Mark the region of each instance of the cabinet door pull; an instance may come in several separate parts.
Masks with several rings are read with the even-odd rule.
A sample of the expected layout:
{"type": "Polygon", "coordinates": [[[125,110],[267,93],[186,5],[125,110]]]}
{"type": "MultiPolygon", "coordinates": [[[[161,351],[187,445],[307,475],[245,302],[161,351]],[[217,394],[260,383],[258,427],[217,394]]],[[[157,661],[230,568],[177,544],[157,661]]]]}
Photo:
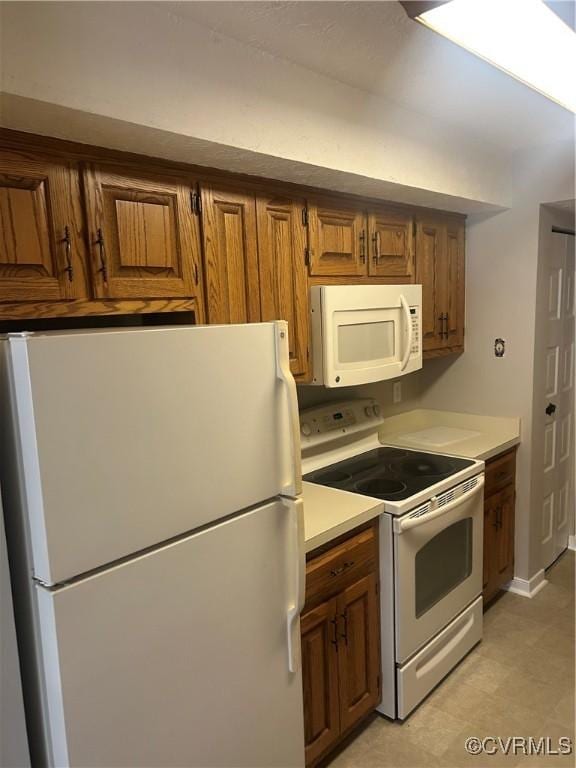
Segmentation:
{"type": "Polygon", "coordinates": [[[380,247],[379,232],[375,232],[372,237],[373,247],[373,260],[374,266],[378,264],[380,256],[380,247]]]}
{"type": "Polygon", "coordinates": [[[360,261],[363,265],[366,260],[365,245],[366,236],[365,229],[362,229],[360,235],[360,261]]]}
{"type": "Polygon", "coordinates": [[[104,236],[101,228],[97,228],[97,236],[96,243],[99,247],[100,269],[99,267],[98,272],[102,273],[102,278],[105,285],[108,281],[108,274],[106,258],[104,236]]]}
{"type": "Polygon", "coordinates": [[[333,629],[333,636],[330,642],[336,647],[338,646],[338,637],[337,622],[338,622],[337,618],[335,618],[330,620],[331,625],[332,623],[333,629]]]}
{"type": "Polygon", "coordinates": [[[445,329],[444,334],[446,339],[448,339],[449,335],[448,326],[449,315],[446,312],[444,317],[445,319],[445,329]]]}
{"type": "Polygon", "coordinates": [[[346,645],[348,645],[348,630],[347,613],[347,609],[345,612],[340,614],[341,617],[344,621],[344,632],[339,636],[344,640],[346,645]]]}
{"type": "Polygon", "coordinates": [[[73,282],[73,269],[71,255],[72,244],[71,241],[70,230],[68,226],[65,225],[63,242],[65,243],[65,254],[67,266],[63,270],[67,273],[69,282],[73,282]]]}

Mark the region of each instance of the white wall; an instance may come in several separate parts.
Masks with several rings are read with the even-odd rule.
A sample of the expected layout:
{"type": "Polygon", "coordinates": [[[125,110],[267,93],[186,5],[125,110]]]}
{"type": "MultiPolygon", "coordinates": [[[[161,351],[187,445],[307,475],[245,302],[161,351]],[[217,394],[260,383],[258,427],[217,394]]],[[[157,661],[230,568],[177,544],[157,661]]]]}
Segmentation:
{"type": "Polygon", "coordinates": [[[420,189],[420,200],[433,206],[434,196],[422,197],[422,189],[444,195],[444,207],[456,209],[461,198],[507,205],[509,179],[504,155],[486,143],[471,140],[465,132],[306,69],[213,32],[191,21],[174,16],[161,3],[55,2],[1,3],[1,91],[19,98],[6,98],[1,112],[4,125],[25,130],[48,130],[55,135],[89,142],[100,136],[100,143],[150,152],[149,142],[141,149],[142,126],[156,131],[158,155],[186,154],[178,159],[218,164],[220,154],[229,168],[251,162],[255,173],[274,175],[278,166],[266,158],[278,158],[301,164],[298,169],[299,180],[321,184],[329,178],[321,170],[330,169],[343,175],[335,178],[343,189],[350,175],[358,177],[373,194],[393,195],[398,201],[420,189]],[[188,137],[206,144],[176,142],[176,137],[188,137]],[[100,116],[109,120],[87,122],[85,115],[100,116]],[[218,147],[236,147],[237,153],[217,151],[218,147]],[[114,125],[111,121],[132,124],[133,130],[114,125]],[[71,112],[50,109],[45,105],[53,105],[71,112]],[[247,160],[246,151],[257,154],[247,160]]]}
{"type": "Polygon", "coordinates": [[[540,204],[574,197],[574,146],[541,147],[535,152],[518,154],[512,161],[515,202],[512,209],[487,218],[470,218],[467,228],[466,319],[465,353],[460,358],[431,361],[425,364],[420,402],[422,407],[453,410],[489,415],[520,416],[522,420],[522,439],[517,459],[516,577],[527,579],[540,569],[540,560],[533,543],[539,518],[532,504],[531,489],[533,376],[535,336],[540,204]],[[499,337],[506,340],[505,358],[495,358],[493,341],[499,337]]]}

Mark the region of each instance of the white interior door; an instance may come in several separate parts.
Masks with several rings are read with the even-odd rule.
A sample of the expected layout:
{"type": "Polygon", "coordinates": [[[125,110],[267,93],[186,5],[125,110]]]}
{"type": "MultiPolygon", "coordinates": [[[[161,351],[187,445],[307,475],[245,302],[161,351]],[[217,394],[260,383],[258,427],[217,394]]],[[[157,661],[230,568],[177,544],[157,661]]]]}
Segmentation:
{"type": "Polygon", "coordinates": [[[59,766],[114,768],[287,768],[304,766],[303,705],[299,657],[294,673],[289,671],[287,620],[297,596],[294,505],[274,502],[53,592],[37,587],[48,698],[52,764],[59,766]]]}
{"type": "Polygon", "coordinates": [[[538,396],[536,416],[543,425],[541,453],[542,457],[541,518],[541,539],[543,567],[550,565],[567,546],[570,529],[570,517],[574,508],[574,343],[574,237],[566,234],[553,233],[545,253],[544,277],[547,293],[546,316],[540,320],[545,322],[546,343],[542,362],[544,373],[544,384],[538,396]]]}
{"type": "Polygon", "coordinates": [[[296,471],[290,445],[299,456],[299,445],[289,439],[288,373],[277,366],[278,324],[266,324],[64,333],[12,338],[10,344],[18,433],[15,444],[21,451],[35,576],[47,584],[59,583],[281,494],[294,480],[296,471]]]}

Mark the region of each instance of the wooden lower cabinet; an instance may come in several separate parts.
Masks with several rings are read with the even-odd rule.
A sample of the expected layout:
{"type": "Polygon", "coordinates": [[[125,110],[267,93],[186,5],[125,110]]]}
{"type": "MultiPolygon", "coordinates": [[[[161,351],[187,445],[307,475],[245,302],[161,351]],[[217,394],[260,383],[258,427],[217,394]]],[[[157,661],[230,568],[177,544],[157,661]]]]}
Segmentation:
{"type": "Polygon", "coordinates": [[[485,603],[491,600],[514,575],[514,540],[515,518],[515,457],[516,449],[496,457],[486,464],[486,476],[484,510],[484,548],[483,597],[485,603]]]}
{"type": "Polygon", "coordinates": [[[356,726],[375,709],[380,700],[380,643],[378,559],[378,525],[371,524],[362,530],[340,539],[331,547],[311,556],[307,570],[311,577],[307,585],[307,601],[301,620],[306,758],[307,767],[313,765],[323,758],[356,726]]]}

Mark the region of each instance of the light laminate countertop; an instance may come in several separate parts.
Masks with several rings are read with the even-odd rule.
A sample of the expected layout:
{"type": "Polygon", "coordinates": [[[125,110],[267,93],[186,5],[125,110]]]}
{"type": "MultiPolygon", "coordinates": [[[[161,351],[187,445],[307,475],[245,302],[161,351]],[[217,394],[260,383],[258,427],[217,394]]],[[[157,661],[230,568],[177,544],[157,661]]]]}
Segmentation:
{"type": "Polygon", "coordinates": [[[520,443],[520,419],[513,417],[496,417],[435,410],[417,409],[386,418],[379,432],[380,439],[383,444],[408,448],[415,450],[435,452],[482,460],[488,460],[520,443]]]}
{"type": "Polygon", "coordinates": [[[346,533],[376,517],[382,512],[384,504],[376,499],[303,481],[303,490],[305,531],[305,551],[309,552],[346,533]]]}

